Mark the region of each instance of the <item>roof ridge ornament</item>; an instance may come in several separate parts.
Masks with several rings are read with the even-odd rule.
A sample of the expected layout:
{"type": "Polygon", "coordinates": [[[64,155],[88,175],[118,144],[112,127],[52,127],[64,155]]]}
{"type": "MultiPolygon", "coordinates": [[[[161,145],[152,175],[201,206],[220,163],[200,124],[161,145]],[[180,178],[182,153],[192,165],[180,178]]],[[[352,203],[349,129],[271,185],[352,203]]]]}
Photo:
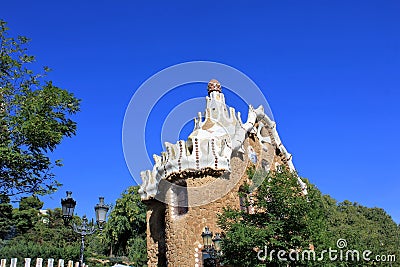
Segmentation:
{"type": "Polygon", "coordinates": [[[215,91],[221,93],[222,93],[221,85],[219,81],[215,79],[211,79],[209,83],[208,84],[208,93],[210,96],[211,92],[215,91]]]}

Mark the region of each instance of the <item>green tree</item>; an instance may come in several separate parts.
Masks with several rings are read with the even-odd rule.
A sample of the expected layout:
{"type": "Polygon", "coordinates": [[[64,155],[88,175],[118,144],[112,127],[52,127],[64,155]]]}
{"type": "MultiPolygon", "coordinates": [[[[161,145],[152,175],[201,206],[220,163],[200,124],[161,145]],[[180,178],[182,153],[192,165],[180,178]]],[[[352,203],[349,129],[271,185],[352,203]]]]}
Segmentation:
{"type": "MultiPolygon", "coordinates": [[[[22,204],[22,210],[16,209],[14,211],[20,212],[19,216],[17,220],[19,228],[24,230],[24,232],[19,231],[17,236],[0,244],[0,256],[7,258],[18,258],[20,263],[23,259],[27,257],[35,258],[39,257],[44,258],[51,258],[71,260],[77,261],[79,259],[80,237],[69,228],[64,226],[61,209],[47,210],[47,215],[40,214],[37,208],[40,203],[31,199],[22,204]],[[34,204],[28,207],[28,203],[34,204]]],[[[72,219],[79,224],[79,218],[75,217],[72,219]]],[[[85,255],[87,258],[90,254],[90,251],[86,250],[85,255]]]]}
{"type": "Polygon", "coordinates": [[[19,204],[19,208],[13,210],[13,219],[17,231],[17,235],[22,235],[29,231],[28,230],[32,229],[39,219],[39,210],[43,207],[43,203],[35,196],[28,197],[24,197],[20,200],[19,204]]]}
{"type": "MultiPolygon", "coordinates": [[[[400,248],[399,243],[400,234],[398,226],[384,210],[379,208],[371,208],[365,207],[355,202],[345,201],[334,204],[335,211],[326,217],[328,224],[328,230],[331,234],[331,239],[335,241],[342,239],[346,240],[346,249],[362,251],[369,250],[373,253],[370,257],[372,261],[368,262],[359,261],[361,262],[353,261],[345,262],[338,266],[364,266],[378,264],[375,260],[376,255],[400,255],[400,248]]],[[[394,266],[399,266],[398,262],[391,265],[394,266]]],[[[336,247],[335,243],[332,247],[336,247]]]]}
{"type": "MultiPolygon", "coordinates": [[[[22,198],[19,204],[19,208],[14,208],[12,224],[16,230],[16,234],[12,239],[0,241],[0,256],[7,258],[17,257],[21,263],[25,257],[58,258],[77,261],[79,258],[80,236],[64,225],[61,209],[47,210],[47,214],[40,213],[43,203],[35,196],[22,198]]],[[[138,187],[129,187],[116,202],[103,231],[85,237],[85,262],[92,266],[101,266],[105,264],[124,263],[134,266],[145,266],[147,262],[146,233],[146,209],[137,192],[138,187]]],[[[81,221],[80,217],[74,216],[73,222],[79,225],[81,221]]]]}
{"type": "MultiPolygon", "coordinates": [[[[283,266],[300,266],[299,262],[294,263],[278,261],[276,255],[270,260],[268,256],[263,263],[257,256],[257,251],[264,250],[266,246],[269,251],[276,250],[290,251],[293,249],[300,251],[304,249],[308,249],[313,242],[312,228],[309,227],[310,219],[309,215],[312,209],[310,196],[304,195],[297,181],[297,174],[288,171],[284,169],[280,172],[272,172],[268,173],[250,168],[248,172],[249,178],[258,181],[260,176],[266,177],[254,193],[252,183],[245,185],[243,190],[240,193],[240,197],[247,197],[248,200],[247,205],[253,208],[255,212],[250,212],[228,208],[224,212],[219,218],[219,224],[226,234],[223,240],[223,259],[225,263],[237,266],[256,266],[260,265],[283,266]]],[[[314,190],[309,187],[309,190],[314,190]]]]}
{"type": "Polygon", "coordinates": [[[48,152],[54,151],[64,138],[73,136],[76,132],[76,123],[69,117],[79,111],[79,105],[80,101],[67,91],[56,86],[50,81],[44,81],[45,74],[49,71],[49,67],[44,68],[43,74],[37,73],[29,65],[35,61],[35,57],[27,53],[27,45],[30,40],[22,36],[15,38],[8,36],[8,29],[5,21],[0,20],[0,157],[0,194],[10,196],[25,194],[44,194],[54,192],[59,185],[54,176],[52,170],[54,166],[61,166],[60,160],[51,160],[48,152]]]}
{"type": "Polygon", "coordinates": [[[103,232],[104,236],[103,237],[109,248],[110,255],[121,256],[127,256],[130,263],[134,266],[145,266],[147,262],[146,233],[146,207],[142,202],[138,193],[139,186],[131,186],[124,192],[122,194],[121,198],[117,199],[116,203],[110,214],[108,221],[103,232]]]}
{"type": "Polygon", "coordinates": [[[4,195],[0,195],[0,240],[6,239],[10,234],[13,225],[12,214],[13,208],[11,204],[10,205],[10,200],[8,196],[4,195]]]}
{"type": "MultiPolygon", "coordinates": [[[[308,196],[303,195],[297,183],[297,175],[288,171],[265,173],[250,168],[248,176],[257,182],[263,181],[256,191],[252,193],[253,181],[242,190],[239,194],[248,198],[247,205],[254,207],[254,213],[228,208],[219,217],[219,224],[224,231],[223,248],[223,261],[233,266],[353,266],[372,266],[381,264],[374,260],[376,255],[400,255],[400,228],[384,210],[379,208],[368,208],[346,200],[340,203],[327,195],[322,195],[319,190],[305,179],[308,186],[308,196]],[[340,239],[346,240],[347,244],[343,249],[345,257],[347,250],[358,250],[360,254],[360,260],[350,258],[333,262],[326,253],[321,261],[302,261],[302,252],[306,250],[314,250],[317,260],[321,255],[322,251],[330,248],[340,250],[336,243],[340,239]],[[279,261],[276,253],[280,250],[288,252],[293,250],[297,251],[300,257],[295,261],[279,261]],[[268,253],[265,262],[260,261],[257,257],[257,251],[265,250],[265,246],[269,252],[275,249],[275,255],[270,262],[268,253]],[[371,261],[367,262],[362,259],[362,252],[366,250],[372,250],[371,261]],[[251,191],[253,200],[249,196],[251,191]]],[[[391,262],[391,266],[399,266],[398,257],[396,262],[391,262]]]]}

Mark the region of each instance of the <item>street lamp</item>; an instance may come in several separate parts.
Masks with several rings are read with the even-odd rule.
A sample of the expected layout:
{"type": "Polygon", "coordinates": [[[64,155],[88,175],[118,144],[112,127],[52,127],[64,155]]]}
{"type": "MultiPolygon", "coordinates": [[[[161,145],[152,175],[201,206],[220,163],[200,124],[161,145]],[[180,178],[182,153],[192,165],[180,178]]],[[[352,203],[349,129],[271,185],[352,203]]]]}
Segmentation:
{"type": "Polygon", "coordinates": [[[204,248],[211,248],[212,246],[212,232],[208,229],[210,228],[206,226],[204,230],[204,231],[201,236],[202,236],[204,248]]]}
{"type": "Polygon", "coordinates": [[[81,243],[80,254],[79,267],[83,267],[84,254],[85,240],[85,235],[90,235],[94,233],[98,230],[102,230],[104,224],[106,220],[106,215],[109,209],[109,208],[104,202],[104,197],[99,197],[99,203],[95,207],[96,220],[97,224],[97,228],[93,225],[89,225],[86,215],[82,216],[82,221],[80,225],[73,223],[72,226],[70,224],[74,211],[76,205],[76,201],[72,197],[72,191],[66,191],[67,195],[65,199],[61,199],[62,211],[62,217],[66,226],[71,226],[74,232],[81,236],[81,243]]]}
{"type": "Polygon", "coordinates": [[[221,247],[222,239],[220,235],[220,233],[216,233],[214,239],[213,237],[212,241],[214,245],[214,249],[218,252],[222,251],[221,250],[221,247]]]}
{"type": "Polygon", "coordinates": [[[73,216],[74,210],[76,205],[76,201],[71,197],[72,193],[71,191],[67,191],[66,194],[67,195],[65,199],[61,199],[62,209],[62,216],[65,225],[68,225],[73,216]]]}
{"type": "Polygon", "coordinates": [[[105,204],[104,203],[104,197],[99,197],[99,202],[95,207],[96,221],[99,228],[101,231],[103,228],[103,226],[106,220],[106,215],[109,209],[109,207],[105,204]]]}
{"type": "Polygon", "coordinates": [[[201,237],[202,235],[204,249],[202,250],[203,258],[203,263],[204,267],[216,267],[218,263],[218,259],[221,254],[221,244],[222,240],[220,234],[221,233],[216,233],[214,237],[215,238],[212,238],[213,234],[209,229],[209,227],[205,227],[204,232],[202,232],[201,237]]]}

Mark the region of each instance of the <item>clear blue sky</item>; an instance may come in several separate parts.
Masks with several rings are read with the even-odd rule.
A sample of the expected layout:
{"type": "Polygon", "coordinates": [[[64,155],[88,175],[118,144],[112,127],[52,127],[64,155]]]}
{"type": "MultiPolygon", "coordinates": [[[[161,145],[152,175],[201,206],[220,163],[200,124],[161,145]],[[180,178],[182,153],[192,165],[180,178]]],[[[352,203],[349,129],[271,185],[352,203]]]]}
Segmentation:
{"type": "MultiPolygon", "coordinates": [[[[77,210],[79,215],[93,216],[92,206],[97,203],[97,195],[103,195],[109,203],[113,202],[126,187],[135,184],[124,162],[121,141],[121,132],[125,109],[136,89],[149,77],[164,68],[178,63],[195,60],[208,60],[228,64],[247,74],[263,91],[272,109],[283,143],[293,155],[294,162],[300,174],[308,178],[324,192],[341,201],[347,199],[371,207],[383,207],[399,224],[400,220],[399,138],[400,64],[400,1],[323,1],[255,1],[251,3],[228,1],[96,1],[53,1],[2,1],[0,8],[0,17],[8,22],[13,34],[25,35],[31,38],[30,52],[37,56],[38,64],[50,66],[53,70],[49,78],[57,85],[73,92],[82,100],[82,110],[76,117],[78,124],[78,136],[64,141],[54,156],[64,158],[64,167],[57,171],[58,178],[64,185],[60,192],[44,199],[46,208],[56,208],[66,189],[71,190],[78,203],[77,210]]],[[[150,145],[152,152],[160,153],[159,140],[154,140],[154,146],[150,145]]],[[[165,109],[171,109],[166,102],[165,109]]]]}

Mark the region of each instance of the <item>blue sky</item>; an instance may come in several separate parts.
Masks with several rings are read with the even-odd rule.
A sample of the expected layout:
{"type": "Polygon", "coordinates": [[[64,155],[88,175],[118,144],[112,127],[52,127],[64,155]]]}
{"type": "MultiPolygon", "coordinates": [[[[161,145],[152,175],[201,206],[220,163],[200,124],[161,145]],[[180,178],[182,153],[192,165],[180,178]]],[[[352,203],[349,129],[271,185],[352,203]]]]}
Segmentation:
{"type": "MultiPolygon", "coordinates": [[[[347,199],[371,207],[383,207],[399,224],[400,220],[399,138],[400,62],[400,1],[287,1],[255,1],[251,3],[227,1],[200,1],[191,3],[184,1],[6,1],[1,4],[0,17],[8,22],[13,35],[21,34],[31,37],[30,52],[36,56],[39,65],[48,65],[54,70],[49,77],[56,85],[71,91],[82,100],[82,111],[75,117],[78,123],[77,137],[65,140],[53,156],[64,159],[64,167],[57,171],[58,178],[64,185],[58,193],[44,199],[46,208],[58,207],[65,190],[72,190],[77,203],[77,214],[93,216],[98,194],[105,196],[106,202],[112,203],[126,187],[134,184],[123,157],[121,135],[124,113],[131,98],[139,86],[153,74],[171,65],[194,60],[204,60],[220,62],[234,67],[248,75],[262,90],[270,105],[283,143],[293,155],[294,164],[301,175],[308,178],[323,192],[340,201],[347,199]]],[[[151,152],[160,153],[159,139],[149,145],[151,152]]],[[[172,108],[167,101],[158,110],[167,112],[172,108]]],[[[206,94],[205,85],[203,91],[194,93],[198,97],[206,94]]],[[[191,96],[178,94],[182,101],[191,96]]]]}

